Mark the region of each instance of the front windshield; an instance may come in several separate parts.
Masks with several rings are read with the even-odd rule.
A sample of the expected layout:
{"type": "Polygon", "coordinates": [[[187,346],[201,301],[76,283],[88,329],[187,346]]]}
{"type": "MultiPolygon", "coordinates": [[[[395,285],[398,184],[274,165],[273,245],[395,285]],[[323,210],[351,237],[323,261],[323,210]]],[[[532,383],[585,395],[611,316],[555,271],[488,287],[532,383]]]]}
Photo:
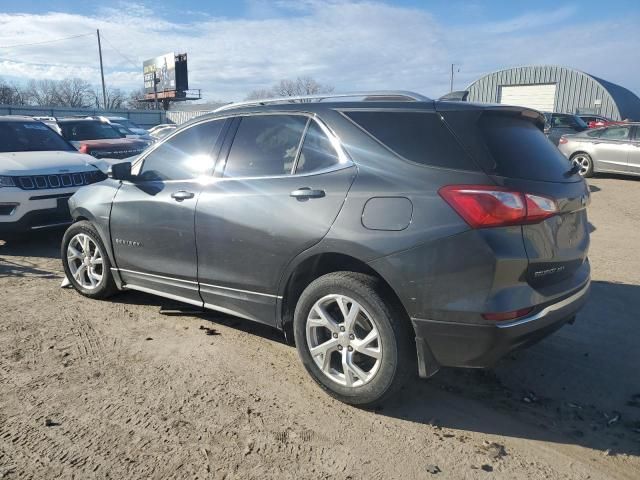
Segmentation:
{"type": "Polygon", "coordinates": [[[76,150],[55,132],[44,124],[40,122],[4,121],[0,123],[0,152],[53,151],[74,151],[76,150]]]}
{"type": "Polygon", "coordinates": [[[142,128],[130,120],[126,119],[119,119],[118,118],[117,123],[129,129],[134,128],[142,128]]]}
{"type": "Polygon", "coordinates": [[[112,123],[111,125],[117,129],[121,134],[128,135],[134,135],[134,133],[122,124],[116,124],[112,123]]]}
{"type": "Polygon", "coordinates": [[[62,134],[64,138],[70,141],[94,140],[105,139],[118,139],[123,137],[114,127],[107,123],[103,123],[98,121],[79,121],[77,122],[62,122],[59,124],[62,130],[62,134]]]}

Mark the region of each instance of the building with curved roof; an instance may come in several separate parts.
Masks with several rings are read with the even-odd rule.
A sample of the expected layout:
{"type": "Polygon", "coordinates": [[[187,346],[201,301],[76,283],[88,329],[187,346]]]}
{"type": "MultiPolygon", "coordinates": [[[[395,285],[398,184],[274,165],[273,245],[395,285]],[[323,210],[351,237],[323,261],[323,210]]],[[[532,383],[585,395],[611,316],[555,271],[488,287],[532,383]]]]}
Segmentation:
{"type": "Polygon", "coordinates": [[[564,113],[597,114],[616,120],[631,119],[640,121],[640,99],[637,95],[625,88],[594,76],[571,68],[559,66],[525,66],[506,69],[487,74],[471,84],[467,89],[469,92],[468,101],[472,102],[509,104],[524,106],[542,111],[552,111],[564,113]]]}

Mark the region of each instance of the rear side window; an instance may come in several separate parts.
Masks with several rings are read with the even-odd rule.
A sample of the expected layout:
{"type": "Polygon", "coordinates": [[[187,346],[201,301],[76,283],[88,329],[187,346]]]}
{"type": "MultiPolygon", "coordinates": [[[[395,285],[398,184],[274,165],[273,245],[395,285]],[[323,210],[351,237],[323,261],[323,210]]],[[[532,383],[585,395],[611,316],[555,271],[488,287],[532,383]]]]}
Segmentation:
{"type": "Polygon", "coordinates": [[[584,128],[587,128],[587,124],[580,118],[576,116],[572,115],[554,114],[552,117],[551,126],[554,127],[584,128]]]}
{"type": "Polygon", "coordinates": [[[242,118],[228,156],[224,172],[224,177],[244,177],[273,176],[291,174],[296,159],[302,136],[308,119],[304,116],[286,115],[255,115],[242,118]]]}
{"type": "Polygon", "coordinates": [[[569,162],[533,122],[508,115],[496,115],[488,114],[480,117],[479,123],[486,147],[489,151],[493,163],[490,167],[490,173],[506,177],[545,181],[566,181],[565,174],[570,168],[569,162]]]}
{"type": "Polygon", "coordinates": [[[604,139],[617,140],[624,140],[629,139],[630,127],[626,126],[616,126],[612,127],[609,127],[603,130],[600,138],[604,139]]]}
{"type": "Polygon", "coordinates": [[[394,153],[412,162],[424,165],[452,169],[477,170],[474,164],[449,131],[438,115],[434,112],[363,111],[343,111],[345,115],[394,153]]]}

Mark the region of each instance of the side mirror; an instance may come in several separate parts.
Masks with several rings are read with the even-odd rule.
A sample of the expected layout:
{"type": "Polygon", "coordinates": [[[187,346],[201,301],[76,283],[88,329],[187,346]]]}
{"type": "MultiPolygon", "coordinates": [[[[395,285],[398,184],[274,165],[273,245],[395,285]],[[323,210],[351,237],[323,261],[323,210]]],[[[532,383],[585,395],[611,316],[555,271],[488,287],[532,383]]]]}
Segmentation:
{"type": "Polygon", "coordinates": [[[117,180],[130,180],[132,176],[131,171],[132,166],[131,162],[122,162],[120,163],[114,164],[109,167],[107,173],[107,177],[117,180]]]}

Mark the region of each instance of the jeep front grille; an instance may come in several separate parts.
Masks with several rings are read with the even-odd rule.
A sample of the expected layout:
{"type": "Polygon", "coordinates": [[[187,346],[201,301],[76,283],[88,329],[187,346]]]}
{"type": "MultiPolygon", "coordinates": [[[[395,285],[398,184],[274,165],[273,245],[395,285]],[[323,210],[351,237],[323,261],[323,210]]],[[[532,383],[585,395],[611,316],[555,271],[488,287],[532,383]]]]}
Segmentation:
{"type": "Polygon", "coordinates": [[[43,175],[29,176],[21,176],[16,178],[16,184],[20,189],[27,190],[52,189],[61,188],[68,188],[74,186],[83,186],[98,182],[106,179],[106,175],[100,171],[91,171],[89,172],[84,172],[64,174],[43,175]]]}

